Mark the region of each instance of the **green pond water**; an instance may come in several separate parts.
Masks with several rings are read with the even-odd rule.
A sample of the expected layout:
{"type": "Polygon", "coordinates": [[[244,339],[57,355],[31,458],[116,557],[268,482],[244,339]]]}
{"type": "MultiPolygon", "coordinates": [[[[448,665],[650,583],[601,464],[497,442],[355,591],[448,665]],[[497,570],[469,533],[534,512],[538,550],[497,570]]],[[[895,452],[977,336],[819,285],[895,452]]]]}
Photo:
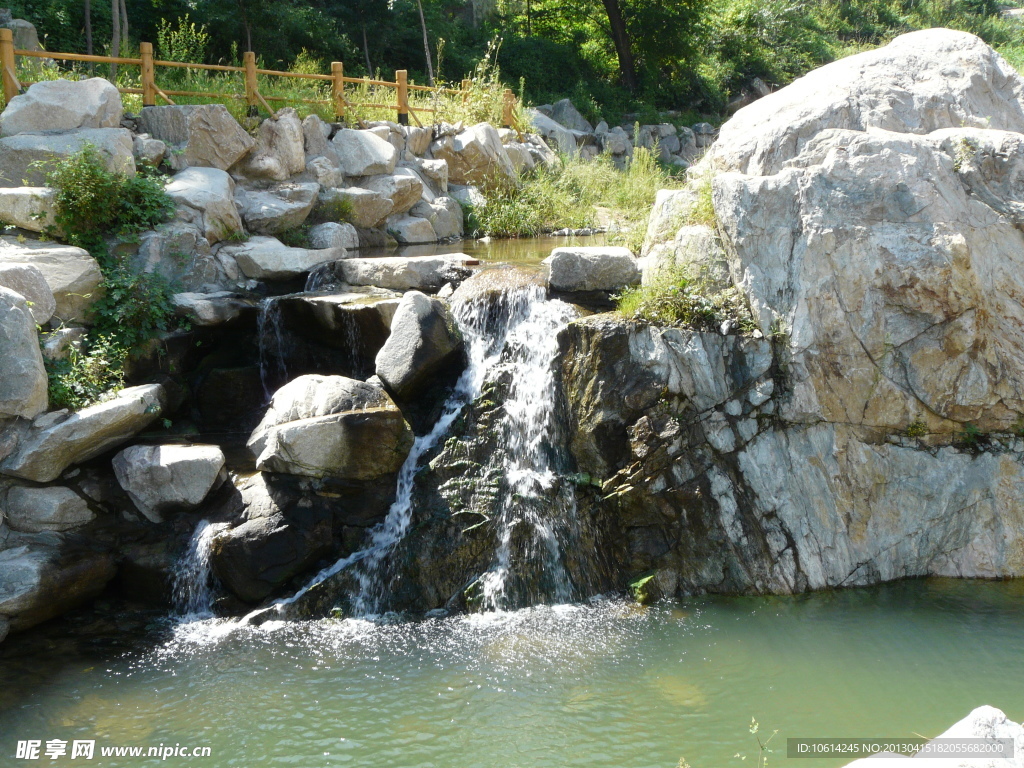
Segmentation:
{"type": "Polygon", "coordinates": [[[757,748],[748,730],[752,716],[766,733],[779,729],[771,762],[803,768],[842,765],[848,760],[786,759],[786,737],[903,737],[936,735],[980,704],[996,705],[1017,721],[1024,718],[1024,584],[922,580],[871,588],[779,598],[696,598],[644,608],[612,600],[577,606],[543,607],[509,613],[383,624],[344,619],[237,629],[216,621],[151,629],[145,645],[127,653],[76,657],[59,663],[45,654],[0,661],[0,685],[6,687],[0,719],[0,765],[33,765],[13,758],[18,739],[96,739],[97,746],[177,744],[212,748],[209,758],[112,758],[43,760],[38,765],[359,766],[674,768],[682,756],[695,768],[755,765],[757,748]]]}

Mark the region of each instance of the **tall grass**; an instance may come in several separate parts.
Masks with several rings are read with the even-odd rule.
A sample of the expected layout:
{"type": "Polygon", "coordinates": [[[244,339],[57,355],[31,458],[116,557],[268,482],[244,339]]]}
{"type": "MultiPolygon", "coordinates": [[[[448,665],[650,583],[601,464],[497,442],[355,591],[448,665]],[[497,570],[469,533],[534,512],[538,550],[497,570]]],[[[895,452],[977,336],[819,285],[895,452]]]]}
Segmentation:
{"type": "Polygon", "coordinates": [[[637,148],[631,162],[624,170],[619,170],[607,154],[590,161],[564,157],[555,167],[539,166],[517,185],[506,185],[490,192],[485,206],[469,211],[470,228],[480,234],[502,237],[534,236],[558,229],[591,227],[596,224],[596,206],[608,209],[617,226],[609,238],[638,252],[642,242],[647,220],[658,189],[682,187],[683,180],[672,175],[670,169],[657,161],[651,151],[645,148],[637,148]]]}

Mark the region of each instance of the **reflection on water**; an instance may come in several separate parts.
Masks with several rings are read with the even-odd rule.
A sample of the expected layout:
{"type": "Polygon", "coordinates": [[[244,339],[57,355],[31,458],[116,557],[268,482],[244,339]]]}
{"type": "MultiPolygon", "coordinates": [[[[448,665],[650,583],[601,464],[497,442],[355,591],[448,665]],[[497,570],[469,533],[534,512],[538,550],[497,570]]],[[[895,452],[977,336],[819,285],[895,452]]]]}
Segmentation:
{"type": "MultiPolygon", "coordinates": [[[[742,766],[732,755],[757,752],[746,729],[752,716],[779,735],[775,741],[784,748],[786,737],[935,735],[979,705],[989,702],[1017,720],[1024,718],[1024,585],[1018,582],[980,583],[933,580],[795,597],[763,598],[698,598],[642,609],[616,601],[406,623],[375,624],[350,619],[232,629],[224,624],[202,622],[151,634],[153,646],[93,664],[69,664],[25,687],[19,705],[0,714],[0,755],[12,754],[16,738],[95,738],[106,744],[182,743],[212,746],[213,754],[202,766],[444,766],[454,768],[576,766],[673,768],[682,755],[696,768],[742,766]]],[[[843,764],[807,759],[799,768],[843,764]]],[[[130,765],[158,765],[136,758],[130,765]]]]}

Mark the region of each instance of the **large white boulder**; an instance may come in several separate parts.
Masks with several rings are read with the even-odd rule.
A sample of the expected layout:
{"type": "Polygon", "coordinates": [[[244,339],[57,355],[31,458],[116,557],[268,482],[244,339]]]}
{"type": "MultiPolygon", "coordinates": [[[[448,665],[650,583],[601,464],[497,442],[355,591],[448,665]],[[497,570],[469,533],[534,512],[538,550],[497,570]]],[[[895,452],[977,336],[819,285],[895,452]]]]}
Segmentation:
{"type": "Polygon", "coordinates": [[[308,232],[310,245],[313,249],[343,248],[347,251],[359,249],[359,238],[358,233],[352,223],[326,222],[310,227],[308,232]]]}
{"type": "Polygon", "coordinates": [[[62,79],[36,82],[25,93],[14,97],[0,115],[0,135],[7,136],[25,132],[71,130],[81,128],[115,128],[119,126],[123,110],[120,94],[116,87],[104,78],[96,77],[78,81],[71,81],[62,79]]]}
{"type": "Polygon", "coordinates": [[[81,248],[31,240],[20,241],[17,237],[0,237],[0,265],[27,265],[35,268],[42,274],[55,300],[54,317],[59,321],[67,324],[88,321],[90,306],[103,295],[102,286],[103,276],[97,261],[81,248]]]}
{"type": "Polygon", "coordinates": [[[0,221],[28,231],[41,232],[48,227],[54,226],[54,210],[55,190],[45,187],[14,187],[10,188],[0,188],[0,221]]]}
{"type": "Polygon", "coordinates": [[[549,268],[549,285],[553,290],[570,292],[589,291],[614,291],[639,282],[641,275],[636,260],[628,248],[612,246],[556,247],[542,263],[549,268]]]}
{"type": "Polygon", "coordinates": [[[248,178],[284,181],[297,174],[302,173],[306,166],[303,128],[294,109],[286,108],[261,123],[257,133],[255,146],[235,168],[236,172],[248,178]]]}
{"type": "Polygon", "coordinates": [[[59,133],[39,132],[18,134],[0,139],[0,187],[42,186],[45,182],[46,162],[69,157],[81,151],[84,146],[90,145],[96,149],[99,157],[108,171],[133,176],[136,172],[131,131],[121,128],[89,128],[59,133]]]}
{"type": "Polygon", "coordinates": [[[188,105],[144,107],[139,118],[140,129],[165,143],[169,149],[167,160],[176,171],[191,166],[201,166],[227,170],[249,153],[255,145],[255,141],[238,123],[222,104],[209,105],[188,105]]]}
{"type": "Polygon", "coordinates": [[[376,373],[390,393],[403,402],[408,400],[427,387],[438,373],[458,361],[462,353],[463,339],[456,322],[444,302],[417,291],[409,291],[403,295],[391,323],[391,333],[376,357],[376,373]]]}
{"type": "Polygon", "coordinates": [[[236,193],[236,203],[241,210],[246,227],[253,232],[266,235],[278,234],[301,225],[313,209],[319,190],[319,185],[314,182],[278,184],[266,190],[254,191],[240,191],[236,193]]]}
{"type": "Polygon", "coordinates": [[[19,294],[25,299],[34,322],[41,326],[49,322],[56,309],[56,302],[42,272],[37,268],[29,264],[19,264],[0,261],[0,286],[19,294]]]}
{"type": "Polygon", "coordinates": [[[436,292],[449,282],[460,282],[471,273],[465,263],[471,258],[463,254],[451,254],[442,256],[359,258],[347,259],[336,265],[346,284],[372,286],[400,291],[415,290],[436,292]]]}
{"type": "Polygon", "coordinates": [[[220,325],[236,319],[247,309],[252,309],[253,303],[227,290],[213,293],[201,293],[191,292],[179,293],[172,296],[172,303],[175,309],[175,314],[188,320],[192,325],[206,327],[220,325]]]}
{"type": "Polygon", "coordinates": [[[31,419],[47,408],[47,378],[36,333],[35,322],[24,298],[8,288],[0,287],[0,358],[3,362],[3,375],[0,379],[0,418],[14,416],[31,419]]]}
{"type": "Polygon", "coordinates": [[[419,201],[423,192],[423,185],[417,173],[410,168],[398,167],[393,174],[376,176],[365,181],[365,188],[377,193],[391,201],[391,214],[404,213],[419,201]]]}
{"type": "Polygon", "coordinates": [[[267,413],[250,438],[248,446],[256,459],[258,470],[298,475],[364,481],[392,474],[398,471],[412,446],[413,435],[401,412],[382,388],[372,384],[339,376],[304,375],[297,378],[275,392],[267,413]]]}
{"type": "Polygon", "coordinates": [[[235,183],[229,174],[222,170],[211,167],[189,167],[175,174],[164,189],[179,207],[179,217],[200,227],[210,244],[229,239],[244,232],[242,222],[235,204],[235,183]]]}
{"type": "Polygon", "coordinates": [[[479,123],[454,136],[443,136],[430,145],[433,158],[445,160],[449,167],[448,177],[451,182],[457,184],[474,184],[486,186],[517,179],[516,170],[508,156],[496,129],[488,123],[479,123]]]}
{"type": "Polygon", "coordinates": [[[233,257],[242,273],[248,278],[277,280],[295,277],[308,272],[318,264],[345,258],[346,254],[344,248],[310,249],[286,246],[274,237],[252,237],[244,244],[224,246],[221,251],[233,257]]]}
{"type": "Polygon", "coordinates": [[[438,241],[462,236],[464,227],[464,214],[461,205],[451,197],[435,197],[433,201],[429,203],[421,201],[410,210],[410,215],[423,218],[429,221],[438,241]]]}
{"type": "Polygon", "coordinates": [[[225,457],[220,447],[209,445],[136,445],[124,449],[113,458],[112,465],[118,482],[142,514],[153,522],[160,523],[166,513],[195,509],[226,476],[224,471],[225,457]]]}
{"type": "Polygon", "coordinates": [[[411,245],[437,242],[438,237],[429,220],[407,215],[395,215],[386,220],[386,230],[398,243],[411,245]]]}
{"type": "Polygon", "coordinates": [[[863,131],[878,129],[897,133],[922,134],[945,128],[971,127],[1024,132],[1024,85],[1014,68],[978,37],[949,29],[931,29],[902,35],[886,46],[845,58],[815,70],[790,85],[746,106],[722,127],[718,141],[710,149],[707,162],[717,171],[738,171],[753,176],[772,176],[802,151],[806,143],[825,130],[835,128],[863,131]]]}
{"type": "Polygon", "coordinates": [[[337,132],[332,140],[341,168],[345,176],[354,177],[369,176],[381,174],[390,174],[394,171],[398,156],[398,152],[392,144],[369,131],[349,129],[342,129],[337,132]]]}
{"type": "Polygon", "coordinates": [[[127,441],[159,417],[163,411],[165,394],[160,384],[147,384],[124,389],[110,399],[72,413],[61,411],[42,415],[30,424],[23,424],[17,432],[18,446],[0,465],[0,473],[42,483],[52,482],[68,467],[95,457],[127,441]]]}
{"type": "Polygon", "coordinates": [[[96,517],[85,498],[67,487],[53,486],[40,488],[16,486],[8,491],[5,502],[8,523],[12,529],[23,532],[36,533],[47,531],[69,531],[91,522],[96,517]]]}

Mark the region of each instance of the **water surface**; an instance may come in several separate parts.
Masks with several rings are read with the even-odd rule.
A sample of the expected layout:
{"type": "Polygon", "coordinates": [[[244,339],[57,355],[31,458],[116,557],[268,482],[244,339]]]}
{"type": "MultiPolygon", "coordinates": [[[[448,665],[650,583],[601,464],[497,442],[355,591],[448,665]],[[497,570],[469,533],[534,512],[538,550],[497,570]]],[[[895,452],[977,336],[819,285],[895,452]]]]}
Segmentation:
{"type": "Polygon", "coordinates": [[[928,580],[794,597],[760,598],[696,598],[644,608],[617,601],[384,625],[354,620],[333,620],[238,629],[208,622],[152,631],[153,646],[121,656],[72,662],[33,676],[31,664],[45,668],[45,658],[0,660],[0,684],[21,686],[16,704],[0,713],[0,765],[13,754],[17,738],[97,739],[99,745],[208,744],[214,754],[205,760],[99,759],[92,765],[301,766],[368,766],[674,768],[682,756],[695,768],[753,765],[757,750],[746,728],[755,716],[779,746],[770,764],[791,763],[800,768],[840,765],[846,761],[785,760],[785,737],[935,735],[983,703],[1000,707],[1018,721],[1024,718],[1024,584],[928,580]]]}

